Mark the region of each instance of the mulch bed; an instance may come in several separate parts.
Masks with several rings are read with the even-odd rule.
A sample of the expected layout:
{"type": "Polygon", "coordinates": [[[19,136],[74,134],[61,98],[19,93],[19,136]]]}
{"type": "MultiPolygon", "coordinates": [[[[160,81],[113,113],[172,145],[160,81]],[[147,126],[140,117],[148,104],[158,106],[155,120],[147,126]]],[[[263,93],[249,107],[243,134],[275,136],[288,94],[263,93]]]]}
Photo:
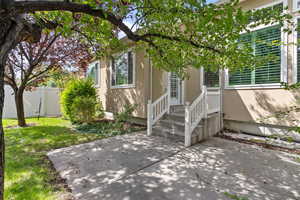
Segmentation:
{"type": "MultiPolygon", "coordinates": [[[[141,128],[145,128],[146,130],[146,126],[144,125],[132,122],[123,122],[123,124],[124,124],[126,128],[132,127],[141,128]]],[[[106,123],[111,123],[115,122],[115,120],[109,119],[100,119],[92,121],[95,123],[104,123],[108,122],[106,123]]]]}
{"type": "Polygon", "coordinates": [[[71,127],[72,130],[77,132],[84,133],[93,133],[97,134],[105,132],[105,130],[106,128],[108,132],[115,131],[122,131],[125,133],[141,131],[146,130],[146,126],[143,125],[130,122],[119,122],[123,125],[122,126],[120,129],[117,127],[115,127],[114,129],[113,124],[117,122],[115,120],[105,119],[98,119],[100,120],[95,120],[92,122],[88,124],[73,124],[71,127]],[[110,128],[109,124],[113,125],[110,128]],[[102,128],[103,126],[103,130],[102,128]]]}
{"type": "Polygon", "coordinates": [[[275,146],[270,144],[255,142],[256,141],[251,141],[243,139],[239,139],[231,137],[226,135],[221,134],[217,136],[215,136],[225,139],[235,141],[246,144],[252,145],[256,145],[267,149],[283,151],[284,152],[296,154],[300,155],[300,149],[292,149],[281,147],[275,146]]]}

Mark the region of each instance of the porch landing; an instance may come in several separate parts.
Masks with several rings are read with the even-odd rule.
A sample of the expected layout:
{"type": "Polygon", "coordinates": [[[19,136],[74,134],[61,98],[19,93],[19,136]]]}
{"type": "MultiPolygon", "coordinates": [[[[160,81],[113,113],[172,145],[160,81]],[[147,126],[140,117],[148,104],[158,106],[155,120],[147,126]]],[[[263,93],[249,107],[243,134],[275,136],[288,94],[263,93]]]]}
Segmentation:
{"type": "Polygon", "coordinates": [[[48,154],[55,167],[66,180],[76,198],[82,200],[109,200],[180,200],[184,199],[199,200],[227,200],[240,198],[255,200],[267,199],[272,200],[294,200],[300,198],[300,164],[295,155],[264,149],[254,146],[234,142],[217,138],[212,138],[207,141],[188,148],[183,148],[183,144],[174,142],[161,137],[153,136],[146,136],[145,132],[140,132],[106,139],[53,151],[48,154]]]}

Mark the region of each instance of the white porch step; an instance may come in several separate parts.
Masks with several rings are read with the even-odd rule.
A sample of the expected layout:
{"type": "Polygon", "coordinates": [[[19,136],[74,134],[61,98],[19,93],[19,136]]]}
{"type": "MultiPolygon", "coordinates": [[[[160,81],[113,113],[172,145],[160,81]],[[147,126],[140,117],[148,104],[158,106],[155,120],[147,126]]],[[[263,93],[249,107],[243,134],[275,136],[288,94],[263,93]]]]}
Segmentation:
{"type": "MultiPolygon", "coordinates": [[[[172,106],[170,110],[171,112],[170,114],[166,114],[153,126],[152,133],[154,135],[160,136],[185,143],[184,142],[185,138],[185,110],[184,106],[172,106]]],[[[214,121],[209,118],[215,118],[213,117],[217,114],[212,114],[208,115],[207,119],[202,120],[195,129],[192,134],[192,144],[195,144],[209,137],[210,133],[210,132],[214,132],[213,128],[211,128],[211,126],[207,126],[209,121],[213,122],[214,121]]],[[[213,123],[212,127],[216,127],[213,123]]]]}
{"type": "Polygon", "coordinates": [[[184,123],[185,121],[185,114],[183,113],[171,113],[164,118],[167,119],[168,119],[184,123]]]}
{"type": "MultiPolygon", "coordinates": [[[[171,112],[170,114],[166,114],[163,118],[158,121],[153,128],[153,135],[161,136],[167,138],[178,141],[184,142],[185,136],[185,116],[184,107],[182,106],[176,106],[171,108],[171,112]]],[[[203,135],[204,127],[201,122],[192,134],[192,144],[196,144],[197,143],[202,139],[200,135],[203,135]]]]}
{"type": "Polygon", "coordinates": [[[184,134],[181,132],[180,132],[166,128],[162,126],[157,125],[153,127],[152,134],[157,136],[161,136],[166,138],[173,139],[177,141],[185,142],[184,141],[184,134]]]}
{"type": "Polygon", "coordinates": [[[170,111],[171,109],[171,113],[181,113],[179,114],[183,113],[184,115],[185,111],[185,107],[182,105],[179,105],[175,106],[171,106],[170,111]]]}
{"type": "MultiPolygon", "coordinates": [[[[179,131],[172,129],[166,128],[163,126],[162,126],[157,125],[153,127],[152,134],[156,136],[159,136],[170,139],[175,141],[184,143],[185,135],[184,137],[184,132],[179,131]]],[[[201,136],[202,134],[203,136],[202,131],[204,131],[202,126],[198,126],[192,135],[192,144],[195,144],[202,140],[201,136]]]]}
{"type": "Polygon", "coordinates": [[[183,122],[179,122],[174,120],[166,119],[161,119],[163,120],[159,120],[157,124],[160,126],[173,130],[177,131],[184,132],[185,128],[185,124],[183,122]]]}

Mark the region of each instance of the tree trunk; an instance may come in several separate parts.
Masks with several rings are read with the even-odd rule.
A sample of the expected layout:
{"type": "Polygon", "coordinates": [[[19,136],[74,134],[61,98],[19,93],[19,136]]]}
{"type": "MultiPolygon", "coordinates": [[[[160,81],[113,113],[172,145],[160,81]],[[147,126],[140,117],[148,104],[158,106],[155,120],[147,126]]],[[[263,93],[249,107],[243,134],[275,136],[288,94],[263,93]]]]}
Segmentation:
{"type": "Polygon", "coordinates": [[[5,12],[1,12],[0,15],[0,200],[4,200],[4,181],[5,159],[5,149],[4,132],[3,127],[2,120],[4,101],[4,76],[5,66],[7,58],[8,53],[13,49],[20,40],[21,37],[24,32],[25,27],[24,22],[24,15],[18,15],[14,16],[16,20],[11,20],[12,16],[5,12]]]}
{"type": "Polygon", "coordinates": [[[3,200],[4,198],[4,176],[5,158],[5,148],[4,133],[2,121],[3,108],[4,104],[4,67],[2,60],[0,60],[0,200],[3,200]]]}
{"type": "Polygon", "coordinates": [[[16,23],[14,23],[6,16],[10,16],[5,13],[0,15],[0,200],[4,200],[4,183],[5,161],[5,145],[3,125],[2,121],[4,102],[4,76],[5,66],[7,58],[8,53],[15,47],[18,41],[18,37],[20,37],[20,34],[24,27],[19,21],[20,19],[16,20],[16,23]]]}
{"type": "Polygon", "coordinates": [[[15,93],[15,100],[17,115],[18,122],[18,126],[23,127],[27,126],[26,125],[24,110],[23,96],[24,90],[22,89],[18,89],[15,93]]]}

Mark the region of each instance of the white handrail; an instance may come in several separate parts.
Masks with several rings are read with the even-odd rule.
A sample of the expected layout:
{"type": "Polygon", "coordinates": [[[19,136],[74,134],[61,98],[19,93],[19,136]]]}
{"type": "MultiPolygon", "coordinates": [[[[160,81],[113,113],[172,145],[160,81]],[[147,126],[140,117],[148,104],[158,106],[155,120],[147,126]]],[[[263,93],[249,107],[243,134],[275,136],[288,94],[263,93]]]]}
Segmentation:
{"type": "Polygon", "coordinates": [[[148,105],[147,110],[148,108],[147,125],[147,134],[150,135],[152,134],[152,128],[153,124],[157,122],[165,113],[169,112],[170,107],[169,92],[167,92],[158,99],[152,103],[150,99],[148,102],[148,105]]]}
{"type": "Polygon", "coordinates": [[[185,109],[185,146],[191,146],[191,135],[194,130],[202,119],[207,117],[207,111],[208,107],[207,100],[207,90],[205,86],[203,86],[202,91],[202,92],[194,101],[191,105],[187,102],[185,109]]]}

